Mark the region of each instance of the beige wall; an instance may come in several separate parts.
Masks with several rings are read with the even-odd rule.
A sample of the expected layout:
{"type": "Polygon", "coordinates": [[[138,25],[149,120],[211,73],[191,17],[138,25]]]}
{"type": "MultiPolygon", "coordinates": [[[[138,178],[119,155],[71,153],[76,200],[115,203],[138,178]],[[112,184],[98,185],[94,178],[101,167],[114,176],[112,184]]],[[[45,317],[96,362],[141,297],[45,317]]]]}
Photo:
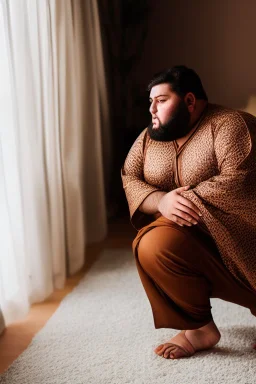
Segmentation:
{"type": "Polygon", "coordinates": [[[215,0],[211,1],[203,0],[151,0],[152,10],[149,22],[149,32],[142,57],[132,77],[132,81],[139,83],[144,87],[154,73],[164,68],[177,64],[184,64],[193,68],[199,73],[209,97],[210,101],[236,108],[246,109],[250,98],[256,95],[256,25],[255,21],[256,9],[256,0],[215,0]]]}

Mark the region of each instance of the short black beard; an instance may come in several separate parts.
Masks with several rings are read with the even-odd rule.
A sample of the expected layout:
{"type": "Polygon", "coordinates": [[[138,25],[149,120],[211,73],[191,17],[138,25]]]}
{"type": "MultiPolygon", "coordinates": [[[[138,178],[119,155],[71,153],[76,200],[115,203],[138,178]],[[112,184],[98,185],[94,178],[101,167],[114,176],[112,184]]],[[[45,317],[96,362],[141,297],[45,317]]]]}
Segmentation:
{"type": "Polygon", "coordinates": [[[175,113],[169,120],[166,124],[162,124],[158,118],[159,124],[159,128],[153,128],[153,124],[151,121],[148,127],[148,131],[149,135],[152,140],[164,142],[165,141],[173,141],[177,139],[181,138],[187,135],[191,129],[189,126],[190,116],[187,106],[184,101],[181,101],[176,110],[175,113]]]}

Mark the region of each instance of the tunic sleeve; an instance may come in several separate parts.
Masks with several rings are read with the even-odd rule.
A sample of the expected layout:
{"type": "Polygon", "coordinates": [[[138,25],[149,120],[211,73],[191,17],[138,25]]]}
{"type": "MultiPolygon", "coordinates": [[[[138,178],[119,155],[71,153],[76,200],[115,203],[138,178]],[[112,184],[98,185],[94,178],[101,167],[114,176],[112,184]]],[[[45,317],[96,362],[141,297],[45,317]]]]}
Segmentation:
{"type": "Polygon", "coordinates": [[[219,210],[227,214],[243,214],[245,202],[248,208],[252,204],[254,208],[255,202],[256,162],[256,157],[255,146],[252,145],[252,139],[247,124],[238,112],[236,115],[226,119],[215,131],[214,148],[218,165],[219,173],[211,178],[200,183],[191,190],[182,193],[183,196],[189,198],[197,205],[199,204],[201,208],[205,208],[213,213],[219,210]]]}
{"type": "Polygon", "coordinates": [[[158,191],[158,189],[145,182],[144,177],[144,149],[146,141],[147,131],[147,127],[138,137],[131,148],[129,152],[125,161],[124,165],[121,170],[121,174],[123,185],[125,192],[129,208],[131,220],[132,223],[136,229],[139,229],[153,220],[153,216],[144,214],[138,210],[139,207],[144,200],[149,195],[153,192],[158,191]]]}
{"type": "Polygon", "coordinates": [[[256,241],[256,204],[255,200],[256,192],[256,156],[254,135],[256,124],[256,119],[252,117],[245,120],[238,112],[235,116],[229,116],[218,128],[213,130],[215,153],[219,171],[217,175],[202,182],[190,190],[180,193],[185,197],[192,201],[200,210],[203,215],[202,219],[217,244],[223,260],[229,270],[239,281],[255,291],[256,289],[256,259],[255,255],[256,241]]]}

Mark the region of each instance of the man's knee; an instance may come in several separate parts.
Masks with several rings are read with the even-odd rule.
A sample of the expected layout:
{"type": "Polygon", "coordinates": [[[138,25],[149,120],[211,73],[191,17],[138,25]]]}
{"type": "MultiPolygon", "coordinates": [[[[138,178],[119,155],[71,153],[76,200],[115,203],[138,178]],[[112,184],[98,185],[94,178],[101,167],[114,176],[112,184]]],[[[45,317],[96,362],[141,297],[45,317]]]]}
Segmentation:
{"type": "Polygon", "coordinates": [[[140,240],[137,237],[134,241],[134,245],[136,243],[137,254],[138,260],[143,268],[147,271],[154,270],[155,266],[159,266],[171,262],[172,267],[173,269],[176,265],[178,269],[181,265],[185,266],[194,264],[194,258],[196,253],[196,259],[200,259],[200,255],[196,251],[195,244],[189,240],[184,232],[173,228],[161,226],[163,227],[155,227],[143,235],[140,240]]]}
{"type": "Polygon", "coordinates": [[[142,237],[137,245],[137,257],[140,264],[144,270],[150,272],[150,270],[154,270],[154,267],[159,260],[159,256],[162,252],[162,244],[161,237],[156,235],[155,231],[156,232],[158,228],[153,228],[148,232],[142,236],[142,237]]]}

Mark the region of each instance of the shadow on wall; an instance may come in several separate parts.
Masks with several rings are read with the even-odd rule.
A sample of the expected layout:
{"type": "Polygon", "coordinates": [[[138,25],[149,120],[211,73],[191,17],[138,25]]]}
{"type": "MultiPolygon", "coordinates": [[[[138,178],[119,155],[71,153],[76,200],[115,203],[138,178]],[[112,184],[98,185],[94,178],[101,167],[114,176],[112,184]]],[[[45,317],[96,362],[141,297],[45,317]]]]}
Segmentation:
{"type": "Polygon", "coordinates": [[[255,116],[256,116],[256,95],[251,95],[253,96],[249,97],[247,105],[244,107],[239,108],[246,112],[250,113],[255,116]]]}
{"type": "Polygon", "coordinates": [[[209,98],[210,102],[219,104],[236,109],[245,108],[251,95],[256,95],[256,52],[255,48],[256,32],[255,16],[256,12],[256,2],[248,0],[243,1],[237,0],[216,0],[212,2],[207,2],[203,0],[195,0],[191,2],[184,0],[163,0],[159,2],[151,1],[152,12],[150,14],[148,35],[145,45],[143,55],[135,71],[132,75],[131,84],[139,85],[144,89],[154,73],[174,65],[184,64],[196,70],[201,78],[209,98]]]}

